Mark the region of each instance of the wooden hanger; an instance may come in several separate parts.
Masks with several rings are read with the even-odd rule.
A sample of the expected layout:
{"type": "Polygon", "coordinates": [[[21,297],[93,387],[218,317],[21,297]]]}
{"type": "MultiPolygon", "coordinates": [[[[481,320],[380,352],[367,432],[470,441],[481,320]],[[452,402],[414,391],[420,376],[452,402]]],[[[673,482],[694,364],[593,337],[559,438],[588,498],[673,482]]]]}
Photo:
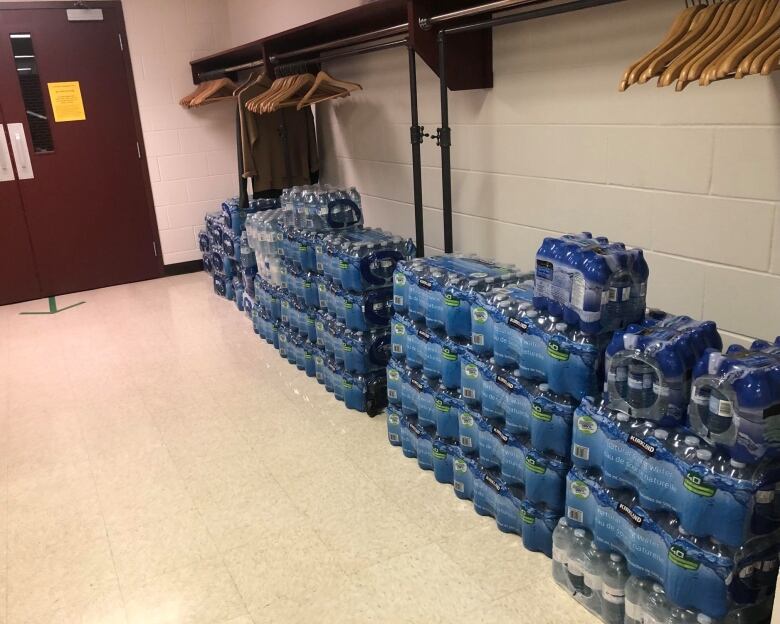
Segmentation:
{"type": "Polygon", "coordinates": [[[261,107],[264,101],[272,97],[277,91],[283,87],[284,83],[289,81],[290,77],[278,78],[274,80],[270,87],[261,94],[247,101],[246,108],[252,112],[257,113],[261,113],[261,107]]]}
{"type": "Polygon", "coordinates": [[[746,5],[743,18],[736,26],[729,39],[727,45],[723,46],[715,58],[712,59],[707,67],[703,70],[699,80],[700,86],[706,86],[718,78],[717,73],[720,66],[731,51],[745,36],[753,30],[757,21],[759,15],[763,10],[764,4],[764,0],[742,0],[746,5]]]}
{"type": "Polygon", "coordinates": [[[192,92],[182,98],[179,102],[180,105],[187,108],[191,106],[192,100],[201,93],[208,87],[208,83],[204,82],[197,85],[196,89],[192,92]]]}
{"type": "Polygon", "coordinates": [[[727,49],[731,42],[738,36],[749,17],[748,10],[752,0],[736,0],[727,23],[718,37],[696,55],[686,66],[681,73],[676,86],[676,90],[680,91],[691,82],[700,78],[707,67],[723,50],[727,49]]]}
{"type": "Polygon", "coordinates": [[[190,106],[194,107],[213,102],[231,98],[236,86],[229,78],[221,78],[209,82],[207,87],[191,101],[190,106]]]}
{"type": "Polygon", "coordinates": [[[746,56],[740,63],[734,75],[735,79],[740,79],[747,75],[760,73],[762,67],[767,58],[771,53],[773,46],[777,41],[777,33],[765,40],[751,53],[746,56]]]}
{"type": "Polygon", "coordinates": [[[699,78],[709,62],[716,57],[719,52],[728,47],[729,42],[733,40],[736,31],[745,14],[746,9],[749,4],[748,0],[733,0],[724,6],[717,29],[709,41],[699,47],[694,55],[688,61],[682,69],[675,85],[675,91],[681,91],[689,84],[699,78]]]}
{"type": "Polygon", "coordinates": [[[362,90],[362,86],[356,83],[338,80],[329,75],[324,71],[320,71],[311,87],[297,105],[298,111],[306,106],[312,105],[330,99],[348,96],[352,92],[358,90],[362,90]]]}
{"type": "Polygon", "coordinates": [[[288,89],[279,97],[275,98],[273,102],[274,110],[295,106],[299,103],[301,99],[307,92],[316,79],[312,74],[307,73],[298,75],[288,89]]]}
{"type": "Polygon", "coordinates": [[[725,57],[717,70],[717,78],[724,78],[735,72],[743,59],[761,45],[765,38],[780,27],[780,7],[777,0],[764,0],[758,17],[752,29],[742,37],[725,57]]]}
{"type": "Polygon", "coordinates": [[[706,31],[688,48],[671,61],[659,78],[658,83],[659,87],[669,86],[673,82],[682,76],[690,61],[720,36],[730,17],[735,2],[730,1],[706,7],[705,11],[712,11],[714,14],[706,31]]]}
{"type": "Polygon", "coordinates": [[[714,16],[713,6],[708,6],[698,12],[692,21],[690,30],[674,45],[655,57],[644,72],[639,79],[639,83],[645,83],[651,78],[662,73],[666,66],[684,50],[701,38],[706,31],[714,16]]]}
{"type": "Polygon", "coordinates": [[[772,51],[772,53],[768,56],[761,69],[761,74],[765,76],[778,69],[780,69],[780,45],[778,48],[772,51]]]}
{"type": "Polygon", "coordinates": [[[688,8],[680,12],[670,28],[662,42],[652,50],[636,61],[625,71],[619,87],[619,91],[624,91],[629,87],[637,82],[642,73],[646,70],[653,58],[676,43],[688,32],[691,23],[695,16],[702,8],[699,4],[688,8]]]}
{"type": "Polygon", "coordinates": [[[262,77],[264,70],[262,71],[253,70],[246,79],[237,86],[233,93],[234,96],[238,96],[240,92],[247,88],[252,84],[257,81],[258,77],[262,77]]]}

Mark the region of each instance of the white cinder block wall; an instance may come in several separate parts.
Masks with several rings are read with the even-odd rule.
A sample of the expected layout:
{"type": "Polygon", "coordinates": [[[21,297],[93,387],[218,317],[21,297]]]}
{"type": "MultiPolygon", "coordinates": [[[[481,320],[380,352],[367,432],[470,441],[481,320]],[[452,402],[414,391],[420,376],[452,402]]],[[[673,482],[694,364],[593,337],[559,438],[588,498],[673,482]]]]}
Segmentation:
{"type": "MultiPolygon", "coordinates": [[[[620,94],[616,89],[625,66],[658,43],[683,3],[679,0],[631,0],[625,3],[494,29],[494,89],[451,93],[451,105],[455,250],[480,253],[531,268],[534,252],[545,235],[585,229],[646,248],[651,271],[649,303],[667,310],[715,320],[731,340],[746,341],[748,337],[773,337],[780,333],[780,152],[780,75],[726,81],[704,88],[692,84],[682,94],[647,83],[620,94]]],[[[348,99],[321,106],[318,115],[325,180],[358,186],[365,196],[368,223],[411,236],[413,232],[407,60],[404,48],[335,62],[328,67],[335,76],[362,83],[364,91],[348,99]]],[[[426,239],[430,252],[442,248],[440,160],[437,147],[428,140],[423,149],[426,239]]],[[[440,124],[438,84],[432,72],[419,62],[420,116],[428,131],[440,124]]]]}
{"type": "Polygon", "coordinates": [[[162,249],[165,264],[200,259],[195,233],[202,227],[204,214],[217,209],[222,199],[237,194],[237,169],[235,139],[235,108],[231,102],[222,102],[190,110],[183,109],[177,104],[180,98],[194,89],[189,62],[193,59],[219,51],[229,45],[227,3],[223,0],[122,0],[151,180],[162,249]]]}
{"type": "Polygon", "coordinates": [[[147,155],[164,262],[168,264],[200,259],[195,234],[202,224],[205,213],[216,209],[223,198],[237,194],[237,170],[235,140],[235,109],[228,101],[192,110],[183,110],[178,104],[179,98],[194,89],[189,63],[193,59],[219,51],[229,45],[227,0],[122,0],[128,40],[147,155]]]}

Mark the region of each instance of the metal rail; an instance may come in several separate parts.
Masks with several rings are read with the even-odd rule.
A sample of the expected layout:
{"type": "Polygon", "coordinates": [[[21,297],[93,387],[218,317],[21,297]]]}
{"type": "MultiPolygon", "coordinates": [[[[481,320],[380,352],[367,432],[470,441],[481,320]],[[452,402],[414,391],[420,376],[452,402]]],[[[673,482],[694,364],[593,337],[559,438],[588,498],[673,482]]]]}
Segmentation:
{"type": "Polygon", "coordinates": [[[286,59],[307,55],[314,53],[368,42],[386,38],[396,35],[408,33],[408,24],[404,23],[398,25],[340,39],[329,42],[306,47],[294,51],[279,53],[270,57],[271,64],[277,64],[286,59]]]}
{"type": "Polygon", "coordinates": [[[259,60],[219,69],[206,71],[198,73],[198,81],[208,80],[210,76],[219,77],[227,73],[235,72],[258,67],[264,66],[265,64],[263,60],[259,60]]]}
{"type": "Polygon", "coordinates": [[[430,17],[421,17],[418,21],[419,25],[422,30],[430,30],[433,26],[455,20],[491,12],[495,12],[517,8],[524,6],[542,3],[550,0],[499,0],[488,3],[450,12],[430,17]]]}

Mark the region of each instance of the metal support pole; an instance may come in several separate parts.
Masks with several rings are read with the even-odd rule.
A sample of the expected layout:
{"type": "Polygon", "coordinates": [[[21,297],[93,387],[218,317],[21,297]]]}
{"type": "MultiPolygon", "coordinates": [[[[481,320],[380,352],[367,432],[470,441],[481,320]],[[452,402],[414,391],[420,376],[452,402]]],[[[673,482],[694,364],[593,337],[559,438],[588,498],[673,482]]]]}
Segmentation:
{"type": "Polygon", "coordinates": [[[423,128],[419,125],[415,50],[411,44],[408,47],[411,114],[411,124],[410,133],[412,149],[412,164],[414,203],[415,235],[417,257],[423,257],[425,253],[422,189],[421,170],[421,145],[423,141],[423,128]]]}
{"type": "Polygon", "coordinates": [[[451,162],[450,158],[451,138],[451,132],[448,119],[448,96],[446,76],[446,62],[445,58],[446,44],[446,34],[443,30],[438,33],[439,67],[441,105],[441,126],[438,130],[438,140],[441,151],[442,175],[443,223],[444,247],[445,254],[453,252],[452,200],[451,191],[451,162]]]}

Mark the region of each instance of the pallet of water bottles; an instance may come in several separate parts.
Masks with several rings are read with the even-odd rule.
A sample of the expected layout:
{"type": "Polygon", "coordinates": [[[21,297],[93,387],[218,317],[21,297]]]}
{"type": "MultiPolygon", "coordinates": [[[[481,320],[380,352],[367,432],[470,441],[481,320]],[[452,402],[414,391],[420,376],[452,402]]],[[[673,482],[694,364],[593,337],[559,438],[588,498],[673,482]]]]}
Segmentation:
{"type": "Polygon", "coordinates": [[[404,415],[391,405],[387,409],[388,439],[393,446],[401,446],[404,456],[416,459],[421,469],[433,471],[437,482],[452,485],[456,497],[471,501],[477,514],[494,518],[500,531],[520,535],[527,550],[544,553],[549,557],[552,553],[552,533],[560,516],[559,512],[550,509],[543,501],[531,502],[526,484],[518,481],[510,483],[503,479],[499,470],[484,468],[477,459],[464,454],[460,446],[436,435],[432,428],[422,425],[417,418],[404,415]]]}

